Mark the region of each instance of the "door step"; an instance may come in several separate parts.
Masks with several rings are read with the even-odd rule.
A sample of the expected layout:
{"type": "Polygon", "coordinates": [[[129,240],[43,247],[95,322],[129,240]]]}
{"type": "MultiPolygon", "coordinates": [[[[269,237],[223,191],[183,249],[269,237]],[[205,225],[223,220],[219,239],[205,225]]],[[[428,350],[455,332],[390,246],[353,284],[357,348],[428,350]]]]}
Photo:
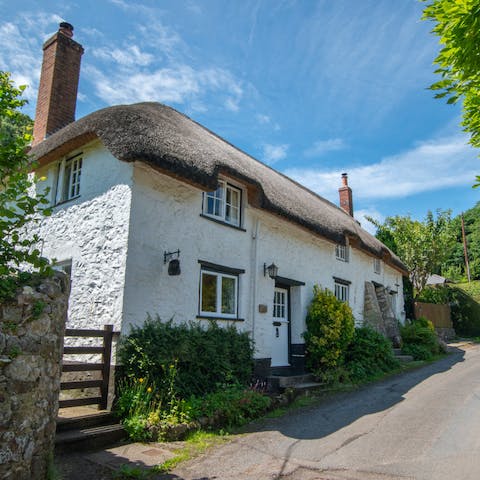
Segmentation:
{"type": "Polygon", "coordinates": [[[90,450],[112,445],[126,438],[126,432],[119,423],[114,425],[107,425],[78,430],[66,431],[57,434],[55,440],[55,451],[58,453],[65,453],[74,449],[75,451],[86,450],[90,450]]]}
{"type": "Polygon", "coordinates": [[[413,356],[404,354],[397,354],[399,355],[395,355],[395,358],[401,362],[404,363],[408,363],[413,361],[414,360],[413,356]]]}
{"type": "Polygon", "coordinates": [[[274,391],[283,390],[287,388],[300,389],[302,390],[314,388],[321,386],[321,384],[315,381],[314,375],[310,374],[303,374],[299,375],[288,375],[290,376],[275,375],[269,376],[267,380],[270,389],[274,391]]]}
{"type": "Polygon", "coordinates": [[[127,438],[127,434],[116,418],[109,411],[105,411],[83,416],[68,418],[58,417],[55,441],[55,451],[58,453],[64,453],[71,451],[90,450],[112,445],[127,438]]]}

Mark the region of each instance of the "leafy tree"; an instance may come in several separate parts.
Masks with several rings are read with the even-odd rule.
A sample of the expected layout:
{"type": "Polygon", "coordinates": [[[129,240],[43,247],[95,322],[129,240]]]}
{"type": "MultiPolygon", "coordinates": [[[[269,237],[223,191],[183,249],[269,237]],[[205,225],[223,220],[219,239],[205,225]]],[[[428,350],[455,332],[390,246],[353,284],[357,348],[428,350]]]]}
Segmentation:
{"type": "Polygon", "coordinates": [[[441,267],[450,255],[455,242],[455,237],[452,232],[451,212],[438,210],[436,217],[429,211],[424,221],[413,220],[410,216],[403,216],[387,217],[383,225],[372,218],[367,219],[377,227],[377,237],[381,239],[386,237],[390,238],[389,247],[400,257],[407,267],[410,273],[412,281],[417,293],[422,291],[430,274],[441,272],[441,267]]]}
{"type": "MultiPolygon", "coordinates": [[[[464,212],[464,220],[471,278],[474,279],[480,279],[480,201],[474,207],[464,212]]],[[[461,281],[466,279],[466,273],[464,255],[464,250],[461,225],[461,214],[453,219],[452,224],[456,241],[453,250],[451,254],[442,267],[442,274],[448,278],[455,281],[461,281]]]]}
{"type": "Polygon", "coordinates": [[[48,261],[41,257],[40,251],[36,247],[39,241],[38,235],[32,234],[28,235],[27,228],[39,220],[41,214],[49,215],[49,211],[45,206],[48,202],[45,196],[49,193],[33,196],[28,193],[34,191],[35,179],[30,173],[33,167],[28,154],[28,148],[31,138],[32,121],[27,116],[20,112],[20,108],[27,102],[21,98],[25,86],[15,87],[8,72],[0,71],[0,278],[5,278],[10,275],[19,273],[21,267],[28,265],[42,272],[47,269],[48,261]]]}
{"type": "MultiPolygon", "coordinates": [[[[432,90],[438,91],[434,98],[447,98],[447,103],[456,103],[460,98],[463,102],[463,119],[462,123],[464,130],[471,135],[470,143],[475,147],[480,147],[480,2],[476,0],[433,0],[424,8],[423,19],[435,21],[433,32],[439,37],[442,47],[434,62],[439,66],[435,72],[441,76],[441,80],[431,85],[432,90]]],[[[478,182],[475,186],[480,186],[480,176],[476,176],[478,182]]]]}

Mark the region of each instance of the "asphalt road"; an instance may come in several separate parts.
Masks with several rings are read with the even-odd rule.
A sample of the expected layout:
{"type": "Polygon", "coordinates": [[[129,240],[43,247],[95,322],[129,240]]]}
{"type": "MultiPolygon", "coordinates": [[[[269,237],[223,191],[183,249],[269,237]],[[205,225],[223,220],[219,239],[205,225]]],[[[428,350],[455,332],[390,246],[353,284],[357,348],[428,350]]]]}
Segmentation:
{"type": "Polygon", "coordinates": [[[480,346],[468,345],[457,349],[454,353],[436,363],[354,392],[335,396],[319,405],[298,410],[281,418],[265,420],[252,426],[253,431],[180,466],[168,478],[181,480],[240,480],[244,479],[261,480],[281,479],[310,480],[334,480],[338,479],[373,480],[413,479],[418,480],[480,480],[480,346]]]}

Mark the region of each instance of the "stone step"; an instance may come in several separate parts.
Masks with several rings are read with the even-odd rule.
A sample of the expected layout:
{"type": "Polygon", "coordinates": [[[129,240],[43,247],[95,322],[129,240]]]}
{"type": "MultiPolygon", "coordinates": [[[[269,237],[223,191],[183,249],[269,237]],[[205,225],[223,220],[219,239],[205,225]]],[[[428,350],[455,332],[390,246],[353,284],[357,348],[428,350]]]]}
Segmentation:
{"type": "Polygon", "coordinates": [[[126,439],[127,435],[121,424],[115,424],[105,425],[82,429],[69,430],[58,433],[55,439],[55,452],[60,453],[74,450],[76,451],[87,450],[91,450],[115,444],[120,441],[126,439]]]}
{"type": "Polygon", "coordinates": [[[393,351],[394,355],[401,355],[402,353],[402,349],[400,348],[393,348],[393,351]]]}
{"type": "Polygon", "coordinates": [[[69,418],[67,417],[57,417],[56,432],[58,433],[71,430],[80,430],[117,423],[116,419],[112,413],[108,411],[102,411],[91,414],[78,416],[69,418]]]}
{"type": "Polygon", "coordinates": [[[306,383],[301,383],[297,384],[292,387],[293,388],[298,391],[304,391],[315,390],[322,387],[323,385],[322,383],[316,382],[304,382],[306,383]]]}
{"type": "Polygon", "coordinates": [[[397,354],[399,355],[395,355],[395,358],[401,362],[406,363],[413,361],[413,356],[409,355],[401,354],[397,354]]]}
{"type": "Polygon", "coordinates": [[[288,376],[274,375],[268,378],[269,382],[277,384],[279,388],[284,388],[295,387],[295,385],[300,384],[312,382],[314,381],[314,376],[311,374],[304,374],[300,375],[292,375],[288,376]]]}

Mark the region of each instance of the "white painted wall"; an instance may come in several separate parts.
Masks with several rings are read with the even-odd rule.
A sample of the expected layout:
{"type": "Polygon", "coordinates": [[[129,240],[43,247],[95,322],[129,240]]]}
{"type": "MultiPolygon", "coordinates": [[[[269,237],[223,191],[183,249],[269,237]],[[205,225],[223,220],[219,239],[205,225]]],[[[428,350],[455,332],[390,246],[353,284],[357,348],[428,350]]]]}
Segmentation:
{"type": "MultiPolygon", "coordinates": [[[[69,304],[68,323],[69,328],[102,328],[104,324],[114,324],[116,331],[121,328],[123,313],[123,297],[127,248],[133,165],[116,160],[98,141],[82,149],[83,160],[80,197],[73,200],[54,207],[52,216],[43,219],[39,229],[40,236],[44,239],[43,252],[44,256],[61,261],[72,260],[72,287],[69,304]]],[[[42,183],[44,187],[53,187],[57,173],[58,161],[39,170],[37,174],[48,178],[42,183]]]]}
{"type": "Polygon", "coordinates": [[[285,220],[249,206],[244,192],[244,231],[215,223],[201,216],[202,192],[198,189],[154,171],[140,162],[135,166],[124,304],[125,321],[122,332],[129,332],[129,324],[139,325],[145,320],[147,313],[158,314],[164,321],[173,318],[177,322],[198,321],[200,268],[199,259],[230,267],[245,269],[245,273],[240,275],[239,315],[244,321],[235,323],[239,329],[253,332],[257,358],[270,357],[270,343],[272,332],[272,307],[274,280],[263,276],[263,265],[273,262],[278,266],[280,276],[303,282],[306,286],[297,286],[291,288],[292,324],[292,343],[303,343],[302,334],[305,327],[305,317],[315,284],[334,290],[334,276],[350,281],[350,303],[359,326],[363,319],[364,281],[373,281],[398,289],[397,317],[402,318],[403,303],[401,274],[382,263],[382,273],[378,275],[373,272],[373,257],[351,248],[349,263],[338,261],[335,257],[335,245],[312,234],[285,220]],[[163,252],[180,249],[181,276],[169,276],[163,261],[163,252]],[[268,312],[263,314],[258,311],[258,304],[268,305],[268,312]]]}

